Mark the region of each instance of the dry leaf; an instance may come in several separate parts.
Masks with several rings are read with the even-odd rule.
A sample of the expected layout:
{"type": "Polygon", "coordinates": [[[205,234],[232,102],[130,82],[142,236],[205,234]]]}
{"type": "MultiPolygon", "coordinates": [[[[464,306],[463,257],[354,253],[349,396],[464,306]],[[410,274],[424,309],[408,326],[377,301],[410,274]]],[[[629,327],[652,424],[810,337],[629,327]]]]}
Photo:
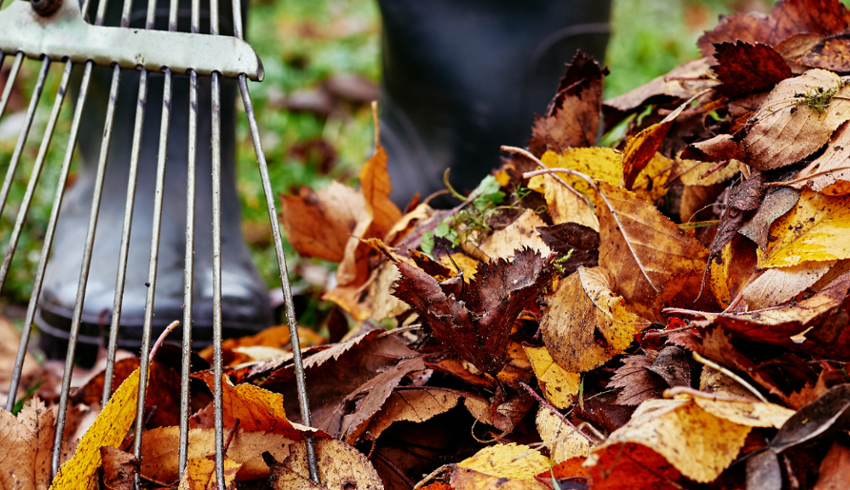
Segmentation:
{"type": "Polygon", "coordinates": [[[565,409],[571,405],[579,391],[580,379],[580,373],[569,372],[557,365],[545,347],[533,347],[524,345],[523,348],[528,357],[538,381],[538,384],[544,392],[547,400],[558,408],[565,409]]]}
{"type": "Polygon", "coordinates": [[[749,283],[741,292],[743,304],[747,305],[747,310],[755,310],[777,306],[790,300],[811,286],[830,270],[836,261],[829,262],[811,262],[796,266],[784,268],[769,269],[765,271],[757,278],[749,283]]]}
{"type": "Polygon", "coordinates": [[[589,455],[593,447],[588,439],[571,426],[565,423],[549,409],[541,406],[537,412],[536,421],[536,426],[541,439],[550,451],[552,463],[557,464],[578,457],[585,457],[589,455]]]}
{"type": "Polygon", "coordinates": [[[630,345],[636,334],[651,323],[629,311],[623,298],[612,292],[615,286],[613,276],[606,268],[598,267],[591,269],[581,268],[575,273],[559,283],[558,288],[549,299],[540,323],[544,341],[555,362],[565,370],[575,372],[589,371],[603,364],[630,345]]]}
{"type": "Polygon", "coordinates": [[[529,182],[528,187],[543,194],[545,198],[549,214],[554,224],[577,223],[597,231],[599,226],[597,217],[589,203],[576,192],[570,191],[551,175],[533,176],[529,182]]]}
{"type": "Polygon", "coordinates": [[[767,250],[763,253],[759,252],[758,267],[763,268],[788,267],[812,261],[825,262],[850,258],[850,228],[846,224],[850,218],[850,197],[831,197],[808,190],[803,190],[796,207],[773,223],[769,232],[776,239],[768,242],[767,250]]]}
{"type": "MultiPolygon", "coordinates": [[[[215,463],[215,456],[211,455],[205,457],[192,459],[188,460],[186,470],[183,475],[179,484],[178,490],[218,490],[215,463]]],[[[223,469],[225,488],[227,490],[235,489],[235,478],[242,465],[234,461],[225,454],[223,458],[223,469]]]]}
{"type": "Polygon", "coordinates": [[[714,86],[717,82],[713,80],[711,71],[712,59],[706,57],[693,60],[684,64],[636,89],[604,102],[604,108],[608,108],[625,113],[631,112],[643,105],[645,101],[652,97],[663,95],[680,99],[688,99],[707,88],[714,86]]]}
{"type": "Polygon", "coordinates": [[[776,169],[794,163],[812,154],[824,145],[838,127],[850,118],[850,87],[844,85],[839,76],[829,71],[816,69],[807,71],[803,75],[780,82],[765,99],[758,110],[750,119],[750,128],[741,145],[747,156],[747,163],[760,170],[776,169]],[[812,98],[810,94],[832,90],[840,88],[825,108],[812,98]]]}
{"type": "Polygon", "coordinates": [[[512,259],[516,251],[527,248],[537,251],[544,257],[548,256],[551,251],[541,238],[536,229],[547,225],[533,210],[527,209],[511,224],[503,229],[494,232],[480,245],[479,249],[492,259],[512,259]]]}
{"type": "Polygon", "coordinates": [[[695,481],[705,483],[713,481],[733,462],[751,429],[715,416],[705,411],[690,400],[649,400],[642,403],[627,424],[610,435],[606,441],[595,448],[586,463],[595,482],[601,472],[610,472],[620,458],[618,454],[624,451],[623,445],[630,443],[642,445],[658,453],[685,476],[695,481]]]}
{"type": "Polygon", "coordinates": [[[100,448],[102,461],[103,477],[103,483],[106,488],[110,490],[134,490],[135,477],[139,474],[140,462],[134,455],[111,446],[105,446],[100,448]]]}
{"type": "Polygon", "coordinates": [[[402,261],[396,263],[403,277],[397,282],[394,295],[408,303],[424,320],[438,339],[481,370],[494,376],[501,370],[507,359],[508,338],[514,321],[529,301],[536,297],[542,285],[548,282],[549,272],[544,266],[544,258],[528,248],[514,254],[513,263],[500,259],[479,266],[474,280],[465,286],[460,276],[440,283],[423,271],[402,261]]]}
{"type": "Polygon", "coordinates": [[[363,196],[353,189],[333,180],[328,188],[314,191],[308,187],[301,187],[298,196],[281,196],[281,221],[285,230],[287,240],[300,254],[337,262],[342,261],[346,244],[349,240],[352,231],[365,214],[366,210],[363,196]]]}
{"type": "Polygon", "coordinates": [[[397,387],[392,393],[380,411],[370,420],[366,433],[369,439],[377,440],[381,433],[395,422],[406,421],[417,423],[422,423],[457,406],[460,399],[464,398],[466,394],[453,390],[435,387],[397,387]]]}
{"type": "Polygon", "coordinates": [[[780,54],[769,46],[759,43],[751,44],[741,41],[735,43],[727,43],[716,44],[714,56],[718,64],[713,68],[722,83],[713,89],[729,98],[737,98],[751,93],[771,90],[777,83],[792,76],[791,70],[780,54]]]}
{"type": "Polygon", "coordinates": [[[73,458],[61,466],[52,483],[50,488],[57,490],[87,488],[94,481],[97,470],[101,465],[101,457],[100,448],[104,446],[116,447],[120,445],[136,416],[137,401],[140,378],[139,370],[135,370],[128,378],[124,380],[80,442],[73,458]]]}
{"type": "Polygon", "coordinates": [[[289,454],[285,459],[274,458],[282,462],[272,468],[269,484],[273,490],[300,490],[310,488],[333,490],[383,490],[383,483],[369,460],[359,451],[343,442],[332,439],[316,440],[315,448],[321,486],[313,484],[309,479],[309,472],[307,466],[306,448],[303,442],[293,445],[289,454]]]}
{"type": "Polygon", "coordinates": [[[52,451],[55,432],[53,411],[49,410],[37,396],[15,416],[4,410],[0,410],[0,448],[4,448],[0,453],[0,487],[5,489],[26,490],[46,490],[50,484],[52,451]]]}
{"type": "Polygon", "coordinates": [[[708,253],[702,245],[657,210],[654,206],[626,190],[600,182],[599,189],[607,200],[606,205],[597,205],[597,211],[600,221],[600,234],[599,265],[615,273],[616,287],[615,292],[622,295],[631,308],[642,307],[645,314],[652,314],[652,308],[659,296],[665,300],[679,295],[683,303],[689,297],[692,305],[699,288],[685,288],[687,281],[701,276],[708,253]],[[613,208],[613,215],[607,204],[613,208]]]}
{"type": "Polygon", "coordinates": [[[411,309],[407,304],[392,295],[392,284],[399,279],[401,275],[397,268],[390,260],[379,267],[375,280],[369,285],[369,296],[372,308],[371,317],[376,320],[382,320],[386,318],[393,318],[411,309]]]}
{"type": "Polygon", "coordinates": [[[624,188],[632,190],[638,176],[653,158],[658,150],[677,117],[689,106],[691,101],[687,100],[661,121],[646,128],[626,142],[622,163],[624,188]]]}
{"type": "Polygon", "coordinates": [[[771,187],[766,191],[764,199],[757,212],[752,217],[744,220],[738,232],[754,241],[762,251],[766,250],[769,237],[769,230],[774,221],[794,207],[798,202],[801,192],[790,187],[781,187],[771,187]]]}
{"type": "MultiPolygon", "coordinates": [[[[269,469],[262,457],[263,452],[268,452],[278,460],[283,460],[290,454],[292,446],[299,443],[279,434],[260,432],[249,432],[238,429],[226,453],[230,459],[242,466],[237,474],[237,481],[242,481],[268,477],[269,469]]],[[[174,482],[178,476],[179,427],[165,427],[146,431],[143,438],[141,451],[144,456],[141,463],[141,473],[144,478],[164,482],[174,482]]],[[[188,460],[202,459],[215,454],[215,438],[214,429],[189,429],[188,460]]],[[[318,439],[317,443],[326,439],[318,439]]]]}
{"type": "Polygon", "coordinates": [[[850,193],[850,155],[850,124],[844,123],[834,133],[827,144],[824,153],[810,163],[794,177],[793,181],[788,184],[799,189],[805,186],[815,191],[830,195],[844,195],[850,193]]]}
{"type": "Polygon", "coordinates": [[[677,159],[678,166],[682,169],[680,176],[681,182],[687,186],[708,186],[724,182],[732,178],[740,171],[741,163],[737,160],[732,159],[720,169],[709,174],[703,177],[703,174],[714,168],[716,164],[710,161],[702,162],[695,160],[677,159]]]}
{"type": "Polygon", "coordinates": [[[513,443],[499,444],[483,448],[473,456],[456,464],[458,468],[476,471],[485,475],[528,482],[533,482],[536,475],[549,468],[549,461],[537,451],[532,451],[529,446],[513,443]]]}
{"type": "Polygon", "coordinates": [[[822,461],[819,471],[819,476],[813,490],[839,490],[845,487],[850,479],[850,450],[844,445],[839,442],[834,442],[832,446],[822,461]]]}
{"type": "Polygon", "coordinates": [[[623,388],[617,398],[617,404],[636,406],[647,400],[660,398],[667,385],[662,378],[649,369],[655,360],[656,354],[651,353],[627,356],[623,360],[623,365],[618,368],[606,388],[623,388]]]}
{"type": "Polygon", "coordinates": [[[718,417],[744,426],[757,427],[767,427],[780,428],[796,411],[771,403],[765,403],[752,399],[752,394],[726,375],[709,367],[704,367],[700,381],[700,389],[719,396],[715,399],[697,396],[692,397],[693,401],[702,409],[718,417]]]}

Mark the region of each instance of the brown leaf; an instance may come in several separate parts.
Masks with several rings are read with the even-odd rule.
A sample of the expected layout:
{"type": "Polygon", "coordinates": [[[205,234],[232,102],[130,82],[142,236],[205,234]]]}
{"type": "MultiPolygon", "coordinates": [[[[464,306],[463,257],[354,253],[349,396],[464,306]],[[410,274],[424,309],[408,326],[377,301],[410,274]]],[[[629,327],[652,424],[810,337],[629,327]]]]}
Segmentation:
{"type": "Polygon", "coordinates": [[[599,121],[602,97],[602,79],[608,73],[607,68],[603,69],[589,55],[579,52],[573,59],[560,83],[555,97],[547,110],[546,116],[542,118],[536,116],[532,131],[533,138],[529,141],[529,150],[538,157],[550,150],[560,153],[571,147],[591,147],[595,144],[599,121]]]}
{"type": "Polygon", "coordinates": [[[599,264],[615,274],[616,293],[621,294],[631,308],[642,307],[645,314],[651,314],[657,298],[672,298],[678,295],[696,298],[697,290],[683,290],[688,280],[693,277],[701,276],[708,253],[701,244],[660,213],[653,205],[621,188],[600,182],[599,189],[613,209],[613,214],[606,204],[597,206],[600,224],[599,264]]]}
{"type": "Polygon", "coordinates": [[[394,423],[404,421],[419,423],[425,422],[435,416],[446,412],[457,406],[458,402],[467,395],[461,392],[444,388],[432,387],[397,387],[391,394],[381,410],[370,420],[366,433],[369,439],[377,440],[383,432],[394,423]]]}
{"type": "Polygon", "coordinates": [[[274,490],[297,490],[310,489],[345,490],[353,489],[362,490],[382,490],[384,486],[380,478],[369,460],[356,449],[343,442],[332,439],[316,440],[315,448],[321,485],[317,485],[309,480],[306,447],[303,443],[294,445],[286,459],[273,457],[282,462],[278,465],[273,465],[268,485],[274,490]]]}
{"type": "Polygon", "coordinates": [[[545,344],[557,364],[567,371],[576,372],[588,371],[602,365],[631,344],[634,334],[648,326],[649,322],[629,311],[624,300],[612,292],[615,287],[613,276],[609,271],[601,267],[590,269],[581,268],[574,274],[560,282],[556,291],[548,300],[549,306],[545,309],[540,324],[545,344]]]}
{"type": "Polygon", "coordinates": [[[0,409],[0,449],[0,484],[1,488],[28,490],[45,490],[50,486],[51,476],[51,462],[54,436],[55,432],[53,411],[49,410],[41,400],[35,397],[26,405],[17,416],[0,409]]]}
{"type": "Polygon", "coordinates": [[[541,287],[548,282],[549,273],[544,264],[544,258],[528,248],[515,253],[513,263],[501,258],[479,266],[474,281],[462,286],[459,294],[445,292],[441,287],[448,287],[451,280],[440,284],[425,272],[402,261],[396,263],[403,277],[396,283],[395,296],[409,304],[423,319],[438,339],[481,370],[494,375],[500,371],[506,362],[508,338],[514,321],[527,303],[536,297],[541,287]]]}
{"type": "Polygon", "coordinates": [[[714,56],[718,63],[713,69],[722,83],[714,89],[729,98],[737,98],[752,93],[771,90],[777,83],[792,76],[792,72],[779,53],[767,45],[758,43],[752,44],[739,41],[735,43],[724,43],[715,45],[715,52],[714,56]]]}
{"type": "MultiPolygon", "coordinates": [[[[628,113],[644,105],[645,101],[657,96],[666,96],[686,100],[700,92],[715,85],[716,81],[712,79],[711,67],[712,59],[706,57],[693,60],[684,64],[636,89],[604,102],[604,109],[618,111],[622,113],[628,113]]],[[[606,111],[606,120],[609,115],[606,111]]]]}
{"type": "Polygon", "coordinates": [[[308,187],[301,187],[298,196],[281,196],[281,221],[286,232],[287,240],[300,254],[337,262],[342,261],[346,244],[350,238],[350,234],[366,212],[363,195],[351,188],[335,181],[326,189],[314,191],[308,187]]]}
{"type": "Polygon", "coordinates": [[[632,459],[643,462],[632,454],[628,457],[619,458],[617,454],[630,453],[629,448],[623,446],[630,443],[638,444],[651,449],[661,455],[681,473],[694,481],[707,483],[713,481],[735,459],[751,428],[727,421],[703,410],[693,402],[685,400],[665,400],[644,401],[627,424],[613,433],[604,443],[595,447],[586,464],[595,481],[601,473],[608,472],[622,460],[632,459]]]}
{"type": "Polygon", "coordinates": [[[101,454],[104,486],[110,490],[133,490],[135,476],[139,474],[140,462],[134,455],[111,446],[105,446],[100,448],[101,454]]]}
{"type": "MultiPolygon", "coordinates": [[[[394,366],[401,360],[417,357],[418,353],[408,348],[396,335],[388,334],[381,329],[376,329],[346,342],[332,347],[306,358],[304,362],[305,376],[311,380],[307,385],[307,394],[310,401],[312,426],[332,434],[337,434],[343,412],[339,409],[349,395],[380,372],[394,366]]],[[[290,420],[300,421],[300,411],[296,389],[294,366],[287,365],[268,376],[260,385],[264,388],[281,393],[283,397],[283,405],[290,420]]]]}
{"type": "Polygon", "coordinates": [[[845,73],[850,72],[850,34],[837,34],[839,35],[829,36],[823,39],[812,47],[805,55],[796,59],[797,62],[805,66],[815,68],[819,68],[836,72],[845,73]]]}
{"type": "Polygon", "coordinates": [[[343,407],[347,404],[353,404],[357,399],[357,406],[353,413],[344,415],[341,422],[340,437],[344,436],[346,441],[352,445],[363,435],[370,421],[386,402],[392,392],[405,376],[415,371],[421,371],[426,368],[420,356],[412,359],[405,359],[389,369],[380,373],[350,393],[343,402],[343,407]]]}
{"type": "Polygon", "coordinates": [[[617,404],[636,406],[647,400],[661,398],[663,391],[668,386],[660,377],[648,369],[656,358],[654,353],[627,356],[623,360],[623,365],[617,369],[606,388],[622,388],[617,398],[617,404]]]}
{"type": "Polygon", "coordinates": [[[746,218],[738,231],[755,242],[761,250],[765,251],[768,243],[770,226],[777,219],[793,208],[798,202],[800,195],[799,191],[790,187],[771,187],[766,191],[764,199],[757,212],[752,217],[746,218]]]}
{"type": "Polygon", "coordinates": [[[722,134],[712,138],[692,144],[684,149],[680,158],[702,161],[742,160],[747,156],[732,135],[726,134],[722,134]]]}
{"type": "Polygon", "coordinates": [[[850,448],[837,441],[836,440],[822,461],[819,471],[819,478],[812,490],[838,490],[844,488],[850,479],[850,448]]]}
{"type": "Polygon", "coordinates": [[[789,184],[795,188],[800,189],[804,187],[829,195],[842,195],[850,193],[850,165],[848,161],[850,157],[850,124],[844,123],[831,137],[822,155],[815,159],[799,172],[789,184]]]}
{"type": "MultiPolygon", "coordinates": [[[[292,445],[300,444],[280,434],[244,431],[239,428],[227,451],[227,455],[235,462],[242,465],[237,475],[237,482],[269,476],[269,469],[262,457],[263,452],[270,452],[276,459],[283,460],[292,450],[292,445]]],[[[144,432],[141,451],[144,457],[141,463],[141,473],[144,478],[164,482],[174,482],[178,477],[179,427],[163,427],[144,432]]],[[[188,458],[192,460],[206,457],[215,454],[215,429],[190,429],[189,434],[188,458]]]]}
{"type": "Polygon", "coordinates": [[[825,35],[836,34],[846,30],[850,21],[850,12],[837,0],[787,0],[776,3],[769,17],[758,13],[740,13],[722,18],[717,27],[701,36],[697,43],[703,55],[708,56],[713,53],[713,44],[741,40],[749,43],[758,42],[770,45],[774,45],[795,34],[811,32],[825,35]]]}
{"type": "MultiPolygon", "coordinates": [[[[234,386],[225,375],[222,381],[222,422],[224,427],[233,427],[239,420],[239,428],[248,431],[257,431],[281,434],[293,440],[301,440],[304,435],[287,419],[282,396],[251,384],[244,383],[234,386]]],[[[214,407],[212,401],[208,406],[199,412],[190,419],[190,427],[204,429],[214,428],[214,407]]],[[[211,371],[200,372],[196,377],[203,380],[211,391],[214,391],[214,376],[211,371]]]]}
{"type": "Polygon", "coordinates": [[[691,99],[688,99],[661,121],[648,127],[627,141],[624,149],[623,162],[623,181],[626,189],[632,190],[637,177],[652,159],[658,150],[677,117],[690,105],[691,99]]]}
{"type": "Polygon", "coordinates": [[[779,168],[796,162],[812,154],[823,146],[839,126],[850,118],[850,86],[844,85],[839,76],[826,70],[812,69],[797,77],[785,80],[776,85],[750,120],[751,126],[747,135],[742,142],[742,147],[747,155],[746,162],[760,170],[779,168]],[[833,90],[840,88],[825,107],[818,101],[811,99],[812,94],[833,90]]]}
{"type": "Polygon", "coordinates": [[[795,266],[784,268],[769,269],[763,272],[759,277],[752,281],[741,291],[742,305],[746,305],[746,310],[757,310],[777,306],[790,300],[817,282],[836,262],[810,262],[795,266]]]}
{"type": "Polygon", "coordinates": [[[527,209],[512,223],[505,228],[494,232],[480,244],[480,250],[492,259],[509,259],[513,257],[516,251],[528,248],[540,253],[543,257],[547,257],[551,252],[549,248],[541,238],[536,229],[547,225],[533,210],[527,209]]]}

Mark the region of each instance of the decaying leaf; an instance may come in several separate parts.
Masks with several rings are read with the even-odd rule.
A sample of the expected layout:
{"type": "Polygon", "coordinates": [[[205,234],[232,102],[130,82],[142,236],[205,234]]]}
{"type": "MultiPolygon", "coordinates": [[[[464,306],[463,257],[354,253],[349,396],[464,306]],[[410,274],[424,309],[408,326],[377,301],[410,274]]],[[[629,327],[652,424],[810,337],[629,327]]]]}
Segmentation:
{"type": "Polygon", "coordinates": [[[604,109],[614,109],[619,112],[628,113],[639,107],[650,98],[660,96],[667,96],[685,100],[718,83],[712,79],[711,68],[712,62],[711,58],[706,57],[693,60],[682,65],[642,86],[624,94],[604,102],[604,109]]]}
{"type": "Polygon", "coordinates": [[[649,369],[657,356],[653,353],[630,355],[623,359],[623,365],[617,369],[607,387],[612,388],[623,388],[618,395],[617,402],[624,405],[637,406],[647,400],[661,398],[663,391],[668,385],[659,376],[649,369]]]}
{"type": "Polygon", "coordinates": [[[729,98],[736,98],[751,93],[771,90],[777,83],[792,76],[791,70],[780,54],[769,46],[759,43],[751,44],[741,41],[734,43],[729,42],[716,44],[714,56],[718,64],[713,68],[722,83],[714,89],[729,98]]]}
{"type": "MultiPolygon", "coordinates": [[[[710,414],[691,401],[685,400],[647,400],[640,405],[630,421],[624,426],[610,435],[606,441],[595,448],[586,463],[595,482],[599,479],[604,480],[604,473],[614,472],[623,451],[629,452],[629,443],[645,446],[663,457],[683,475],[695,481],[704,483],[712,481],[735,459],[751,428],[734,423],[710,414]]],[[[637,459],[634,454],[630,459],[637,459]]]]}
{"type": "Polygon", "coordinates": [[[766,252],[759,254],[758,266],[762,268],[789,267],[812,261],[825,262],[850,258],[850,227],[845,225],[850,217],[850,197],[832,197],[808,190],[803,190],[797,205],[790,211],[774,222],[770,229],[770,233],[775,239],[768,242],[766,252]]]}
{"type": "Polygon", "coordinates": [[[139,474],[140,462],[134,455],[111,446],[105,446],[100,448],[102,461],[103,475],[103,482],[105,487],[110,490],[134,490],[135,477],[139,474]]]}
{"type": "Polygon", "coordinates": [[[484,372],[497,375],[506,362],[508,338],[513,322],[528,302],[537,295],[542,284],[547,282],[549,275],[542,256],[528,248],[515,253],[513,262],[500,259],[479,266],[474,281],[465,285],[459,278],[451,280],[461,286],[458,292],[446,292],[459,289],[447,281],[440,285],[427,273],[402,261],[397,262],[402,277],[396,284],[395,296],[406,302],[421,315],[438,339],[484,372]]]}
{"type": "Polygon", "coordinates": [[[850,124],[844,122],[832,136],[827,144],[823,154],[814,160],[798,173],[789,185],[799,189],[805,186],[815,191],[830,195],[844,195],[850,193],[850,165],[848,161],[850,157],[850,124]]]}
{"type": "Polygon", "coordinates": [[[598,221],[593,210],[585,198],[580,194],[567,189],[551,175],[535,176],[529,182],[529,188],[542,193],[546,201],[549,214],[555,224],[560,224],[573,222],[598,231],[598,221]]]}
{"type": "Polygon", "coordinates": [[[57,490],[87,488],[94,480],[98,468],[101,464],[101,457],[100,448],[104,446],[118,447],[135,419],[140,376],[138,368],[124,381],[98,416],[94,423],[82,438],[72,459],[61,466],[51,485],[51,489],[57,490]]]}
{"type": "Polygon", "coordinates": [[[584,372],[602,365],[631,344],[634,335],[651,323],[628,310],[624,299],[611,291],[615,288],[613,276],[606,268],[598,267],[591,269],[581,268],[575,273],[561,282],[552,296],[540,322],[544,341],[555,362],[565,370],[573,372],[584,372]]]}
{"type": "MultiPolygon", "coordinates": [[[[315,448],[321,485],[316,485],[310,481],[305,443],[294,444],[288,455],[272,468],[269,483],[273,490],[299,490],[313,488],[331,490],[383,490],[384,486],[376,471],[365,455],[343,442],[332,439],[316,440],[315,448]]],[[[274,455],[272,459],[279,460],[274,455]]]]}
{"type": "Polygon", "coordinates": [[[756,310],[773,307],[790,300],[811,286],[827,273],[836,261],[810,263],[784,268],[768,269],[754,280],[748,283],[741,292],[742,302],[751,310],[756,310]]]}
{"type": "Polygon", "coordinates": [[[556,464],[578,457],[585,457],[589,455],[593,447],[587,436],[579,433],[577,429],[563,422],[563,420],[546,407],[539,407],[536,418],[536,424],[541,440],[549,448],[552,462],[556,464]]]}
{"type": "Polygon", "coordinates": [[[850,118],[850,90],[835,73],[814,68],[800,76],[780,82],[763,101],[759,109],[750,119],[750,128],[741,145],[747,156],[746,162],[759,170],[775,169],[794,163],[812,154],[824,145],[838,127],[850,118]]]}
{"type": "Polygon", "coordinates": [[[700,381],[700,389],[717,397],[692,396],[693,400],[700,408],[718,417],[741,425],[755,427],[772,427],[779,428],[796,412],[775,404],[762,402],[754,399],[751,393],[726,375],[709,367],[704,367],[700,381]]]}
{"type": "Polygon", "coordinates": [[[49,410],[41,400],[36,397],[18,413],[17,417],[4,410],[0,410],[0,449],[0,484],[1,488],[28,490],[46,490],[50,485],[51,471],[50,466],[55,432],[53,411],[49,410]]]}
{"type": "MultiPolygon", "coordinates": [[[[508,481],[515,480],[526,483],[535,483],[535,476],[549,467],[549,461],[538,452],[532,451],[529,446],[513,443],[508,443],[487,447],[481,450],[473,456],[457,463],[457,469],[474,471],[491,477],[502,478],[508,481]]],[[[458,487],[455,483],[457,479],[457,472],[452,478],[452,487],[458,487]]],[[[465,488],[475,488],[469,486],[465,488]]]]}
{"type": "Polygon", "coordinates": [[[395,422],[408,421],[421,423],[435,416],[446,412],[456,406],[460,400],[464,398],[464,393],[443,388],[429,387],[398,387],[392,393],[381,410],[371,420],[366,431],[367,437],[371,439],[377,439],[383,431],[395,422]]]}
{"type": "Polygon", "coordinates": [[[479,249],[492,259],[511,259],[517,250],[529,249],[537,251],[544,257],[548,256],[551,251],[537,232],[537,228],[545,226],[547,224],[531,210],[526,210],[510,225],[503,229],[495,232],[483,242],[479,249]]]}
{"type": "MultiPolygon", "coordinates": [[[[191,459],[187,462],[187,466],[178,486],[178,490],[217,490],[217,474],[215,466],[215,457],[212,455],[206,457],[191,459]]],[[[224,485],[226,490],[235,489],[235,478],[242,465],[234,461],[225,454],[223,460],[224,485]]]]}
{"type": "Polygon", "coordinates": [[[636,180],[641,171],[643,171],[655,155],[675,120],[690,104],[690,99],[668,115],[660,122],[645,129],[627,141],[624,151],[622,167],[624,187],[629,190],[633,189],[636,180]]]}
{"type": "Polygon", "coordinates": [[[556,364],[546,348],[542,347],[538,348],[529,346],[523,346],[532,366],[539,385],[544,391],[546,398],[555,406],[562,409],[568,408],[573,402],[579,390],[580,378],[579,373],[568,372],[556,364]]]}

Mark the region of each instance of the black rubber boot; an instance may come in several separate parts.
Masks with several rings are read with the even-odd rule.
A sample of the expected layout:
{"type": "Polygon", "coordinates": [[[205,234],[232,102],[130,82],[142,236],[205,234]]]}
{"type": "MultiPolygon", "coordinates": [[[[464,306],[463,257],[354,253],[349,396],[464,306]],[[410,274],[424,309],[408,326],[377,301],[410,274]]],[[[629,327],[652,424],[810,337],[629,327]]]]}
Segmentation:
{"type": "Polygon", "coordinates": [[[500,144],[524,146],[529,137],[534,113],[542,114],[555,92],[566,66],[579,49],[603,61],[609,32],[610,0],[427,0],[379,0],[383,21],[383,85],[381,127],[382,142],[388,153],[394,200],[402,207],[418,191],[423,197],[443,188],[443,172],[451,167],[451,184],[461,192],[472,190],[491,169],[500,165],[500,144]]]}
{"type": "MultiPolygon", "coordinates": [[[[74,305],[100,149],[112,69],[97,68],[93,73],[79,138],[80,166],[76,182],[65,195],[39,304],[37,323],[42,332],[42,345],[49,356],[64,358],[74,305]]],[[[99,324],[110,326],[126,195],[139,77],[138,72],[123,70],[90,270],[83,310],[78,360],[85,362],[102,342],[99,324]]],[[[223,332],[226,337],[252,334],[273,323],[266,286],[258,275],[241,235],[240,205],[236,189],[235,166],[235,99],[238,89],[234,80],[222,81],[222,196],[222,298],[223,332]]],[[[189,77],[173,76],[173,92],[153,324],[154,338],[171,322],[183,317],[187,150],[188,146],[189,77]]],[[[150,74],[119,335],[119,347],[133,351],[140,347],[146,295],[164,75],[150,74]]],[[[199,106],[196,173],[193,340],[198,347],[212,340],[212,289],[211,94],[209,78],[199,77],[199,106]]],[[[222,33],[232,33],[229,2],[222,2],[222,33]]],[[[137,2],[131,26],[144,27],[144,2],[137,2]]],[[[107,25],[118,25],[120,2],[110,2],[116,9],[110,11],[107,25]]],[[[158,11],[157,27],[166,27],[167,1],[158,11]]],[[[179,29],[188,31],[189,10],[183,9],[179,29]]],[[[200,32],[209,32],[208,20],[200,32]]],[[[171,333],[172,339],[180,339],[179,334],[171,333]]]]}

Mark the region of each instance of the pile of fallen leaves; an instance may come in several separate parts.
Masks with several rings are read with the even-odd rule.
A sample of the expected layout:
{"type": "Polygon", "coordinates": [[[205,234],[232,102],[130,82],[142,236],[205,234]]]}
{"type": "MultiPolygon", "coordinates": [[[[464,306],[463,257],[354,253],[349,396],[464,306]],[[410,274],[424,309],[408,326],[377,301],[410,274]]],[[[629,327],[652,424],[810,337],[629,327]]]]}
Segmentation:
{"type": "MultiPolygon", "coordinates": [[[[415,199],[403,213],[391,202],[386,154],[379,144],[360,172],[360,190],[339,184],[282,197],[282,219],[290,242],[302,254],[340,263],[334,282],[323,295],[338,306],[324,324],[330,340],[301,329],[312,428],[301,426],[287,328],[279,327],[225,343],[224,422],[227,454],[224,474],[228,488],[620,489],[692,488],[755,489],[846,488],[850,479],[850,329],[850,83],[841,74],[850,72],[850,12],[836,0],[784,0],[769,15],[736,13],[698,40],[703,56],[633,91],[602,103],[604,68],[580,53],[572,62],[545,114],[536,119],[528,149],[505,148],[505,163],[467,195],[449,188],[460,204],[441,211],[415,199]],[[308,482],[303,436],[317,440],[321,486],[308,482]],[[599,134],[624,131],[616,148],[595,147],[599,134]]],[[[211,488],[214,483],[211,351],[203,351],[193,366],[188,471],[178,476],[179,372],[175,355],[158,354],[151,371],[141,462],[130,455],[139,363],[133,356],[117,363],[114,399],[100,412],[103,375],[95,369],[72,397],[65,438],[69,443],[60,477],[84,489],[99,476],[108,488],[130,488],[135,474],[149,487],[211,488]],[[85,434],[74,452],[74,434],[85,434]]],[[[0,483],[6,488],[46,487],[54,414],[35,398],[16,415],[0,412],[0,445],[21,456],[0,458],[0,483]]],[[[44,369],[30,365],[24,387],[33,387],[44,369]]],[[[50,405],[58,393],[49,383],[37,391],[50,405]]]]}

